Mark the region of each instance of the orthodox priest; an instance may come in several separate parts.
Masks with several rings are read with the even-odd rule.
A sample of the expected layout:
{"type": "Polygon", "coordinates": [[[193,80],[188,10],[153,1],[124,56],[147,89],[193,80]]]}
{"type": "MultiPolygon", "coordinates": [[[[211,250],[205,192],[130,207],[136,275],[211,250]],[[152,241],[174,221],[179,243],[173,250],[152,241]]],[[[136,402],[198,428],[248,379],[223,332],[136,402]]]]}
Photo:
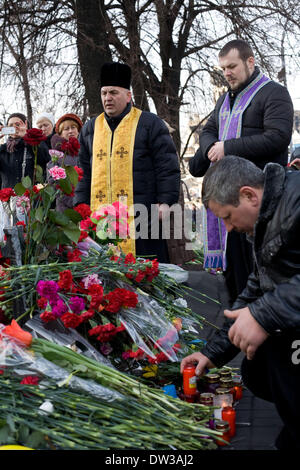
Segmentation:
{"type": "Polygon", "coordinates": [[[162,236],[161,223],[170,206],[178,202],[180,185],[180,168],[175,146],[165,123],[155,114],[143,111],[133,106],[131,90],[131,68],[126,64],[115,62],[104,64],[101,70],[101,97],[104,113],[86,122],[81,131],[79,161],[84,173],[83,179],[76,185],[75,204],[85,203],[90,204],[92,212],[98,210],[101,206],[119,201],[129,208],[131,227],[133,221],[133,229],[128,237],[121,244],[124,253],[132,253],[136,256],[157,258],[159,262],[169,262],[166,238],[162,236]],[[152,227],[158,220],[158,227],[152,227]],[[153,216],[156,208],[157,217],[153,216]]]}
{"type": "MultiPolygon", "coordinates": [[[[287,89],[264,75],[256,65],[253,50],[245,40],[237,39],[227,43],[219,52],[219,64],[228,85],[228,91],[218,99],[215,108],[204,127],[200,135],[200,146],[195,155],[189,162],[190,173],[196,177],[203,177],[210,165],[229,155],[235,155],[251,161],[262,170],[268,162],[278,163],[283,166],[287,166],[288,156],[288,149],[291,139],[293,124],[293,105],[287,89]]],[[[223,268],[230,299],[232,304],[245,287],[249,275],[253,268],[252,249],[244,233],[230,232],[227,238],[224,223],[207,209],[203,222],[204,232],[204,244],[205,268],[223,268]]]]}

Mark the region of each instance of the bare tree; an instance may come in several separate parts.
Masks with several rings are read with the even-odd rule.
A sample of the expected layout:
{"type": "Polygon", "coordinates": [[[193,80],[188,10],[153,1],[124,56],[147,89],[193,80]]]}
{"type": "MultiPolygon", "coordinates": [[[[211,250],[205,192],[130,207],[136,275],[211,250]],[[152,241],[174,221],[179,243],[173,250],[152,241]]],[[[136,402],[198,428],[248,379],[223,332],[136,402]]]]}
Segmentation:
{"type": "MultiPolygon", "coordinates": [[[[299,40],[299,0],[108,0],[16,1],[0,0],[0,33],[3,39],[0,62],[0,76],[10,75],[22,89],[26,100],[27,114],[33,113],[30,107],[35,84],[46,72],[51,78],[58,101],[79,110],[84,117],[97,115],[101,110],[99,91],[100,70],[103,63],[112,59],[127,62],[133,69],[133,92],[136,105],[145,110],[153,109],[175,129],[174,139],[180,154],[180,111],[184,105],[196,106],[200,96],[210,96],[210,74],[214,74],[217,61],[217,52],[224,43],[238,36],[249,41],[255,50],[259,65],[275,78],[282,67],[282,46],[280,42],[284,30],[284,44],[292,44],[291,36],[299,40]]],[[[294,47],[298,47],[299,42],[294,39],[294,47]]]]}

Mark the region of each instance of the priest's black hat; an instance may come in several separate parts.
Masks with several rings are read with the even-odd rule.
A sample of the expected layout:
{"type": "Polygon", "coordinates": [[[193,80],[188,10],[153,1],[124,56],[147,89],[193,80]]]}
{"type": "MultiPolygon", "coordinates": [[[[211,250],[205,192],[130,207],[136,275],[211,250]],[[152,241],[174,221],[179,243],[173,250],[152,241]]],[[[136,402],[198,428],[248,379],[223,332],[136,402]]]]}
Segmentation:
{"type": "Polygon", "coordinates": [[[129,90],[131,83],[131,68],[127,64],[116,62],[106,63],[102,66],[101,73],[101,87],[106,86],[116,86],[124,88],[129,90]]]}

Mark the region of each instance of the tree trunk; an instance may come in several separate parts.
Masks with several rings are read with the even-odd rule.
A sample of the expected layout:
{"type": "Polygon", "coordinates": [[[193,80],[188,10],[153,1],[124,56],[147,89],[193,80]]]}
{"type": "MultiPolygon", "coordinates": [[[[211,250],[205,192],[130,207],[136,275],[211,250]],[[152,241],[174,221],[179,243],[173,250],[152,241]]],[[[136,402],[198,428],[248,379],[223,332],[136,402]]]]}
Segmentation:
{"type": "Polygon", "coordinates": [[[112,58],[109,46],[107,31],[105,24],[103,12],[105,8],[104,5],[104,0],[76,0],[76,7],[77,33],[77,48],[82,77],[85,88],[85,93],[88,106],[88,113],[90,117],[99,115],[103,110],[100,95],[100,73],[102,65],[106,62],[110,62],[112,58]]]}

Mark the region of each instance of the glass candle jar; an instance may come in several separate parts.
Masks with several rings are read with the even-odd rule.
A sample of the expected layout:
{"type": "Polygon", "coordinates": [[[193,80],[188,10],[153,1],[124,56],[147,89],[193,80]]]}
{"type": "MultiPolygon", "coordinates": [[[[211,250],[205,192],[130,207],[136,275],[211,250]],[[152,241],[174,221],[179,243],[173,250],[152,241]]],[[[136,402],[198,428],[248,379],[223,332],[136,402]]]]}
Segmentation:
{"type": "Polygon", "coordinates": [[[225,442],[222,441],[217,438],[216,439],[216,444],[219,446],[225,446],[227,442],[228,444],[230,441],[229,430],[230,428],[228,422],[223,420],[216,420],[215,425],[215,430],[218,431],[222,432],[222,438],[225,442]]]}
{"type": "Polygon", "coordinates": [[[233,382],[231,377],[224,377],[226,378],[220,377],[219,384],[220,382],[220,387],[223,388],[229,388],[229,389],[233,387],[233,382]]]}
{"type": "Polygon", "coordinates": [[[235,375],[234,377],[233,375],[233,380],[234,396],[234,400],[237,401],[241,400],[241,399],[243,395],[243,388],[242,377],[239,375],[235,375]]]}
{"type": "Polygon", "coordinates": [[[236,432],[236,414],[235,410],[231,406],[227,406],[222,409],[222,420],[227,421],[229,424],[230,429],[229,430],[229,436],[230,438],[234,436],[236,432]]]}
{"type": "Polygon", "coordinates": [[[221,369],[219,372],[221,378],[231,378],[232,376],[231,370],[227,369],[221,369]]]}
{"type": "Polygon", "coordinates": [[[195,372],[197,367],[189,365],[184,368],[183,373],[183,391],[184,395],[189,396],[195,395],[197,392],[197,386],[196,381],[197,383],[197,377],[195,372]]]}
{"type": "Polygon", "coordinates": [[[199,399],[200,404],[202,404],[208,406],[213,406],[213,400],[214,394],[210,393],[201,393],[200,396],[200,401],[199,399]]]}
{"type": "Polygon", "coordinates": [[[211,373],[212,374],[207,374],[204,376],[205,382],[205,392],[214,394],[216,389],[221,385],[219,385],[219,381],[220,377],[219,374],[215,374],[211,373]]]}

